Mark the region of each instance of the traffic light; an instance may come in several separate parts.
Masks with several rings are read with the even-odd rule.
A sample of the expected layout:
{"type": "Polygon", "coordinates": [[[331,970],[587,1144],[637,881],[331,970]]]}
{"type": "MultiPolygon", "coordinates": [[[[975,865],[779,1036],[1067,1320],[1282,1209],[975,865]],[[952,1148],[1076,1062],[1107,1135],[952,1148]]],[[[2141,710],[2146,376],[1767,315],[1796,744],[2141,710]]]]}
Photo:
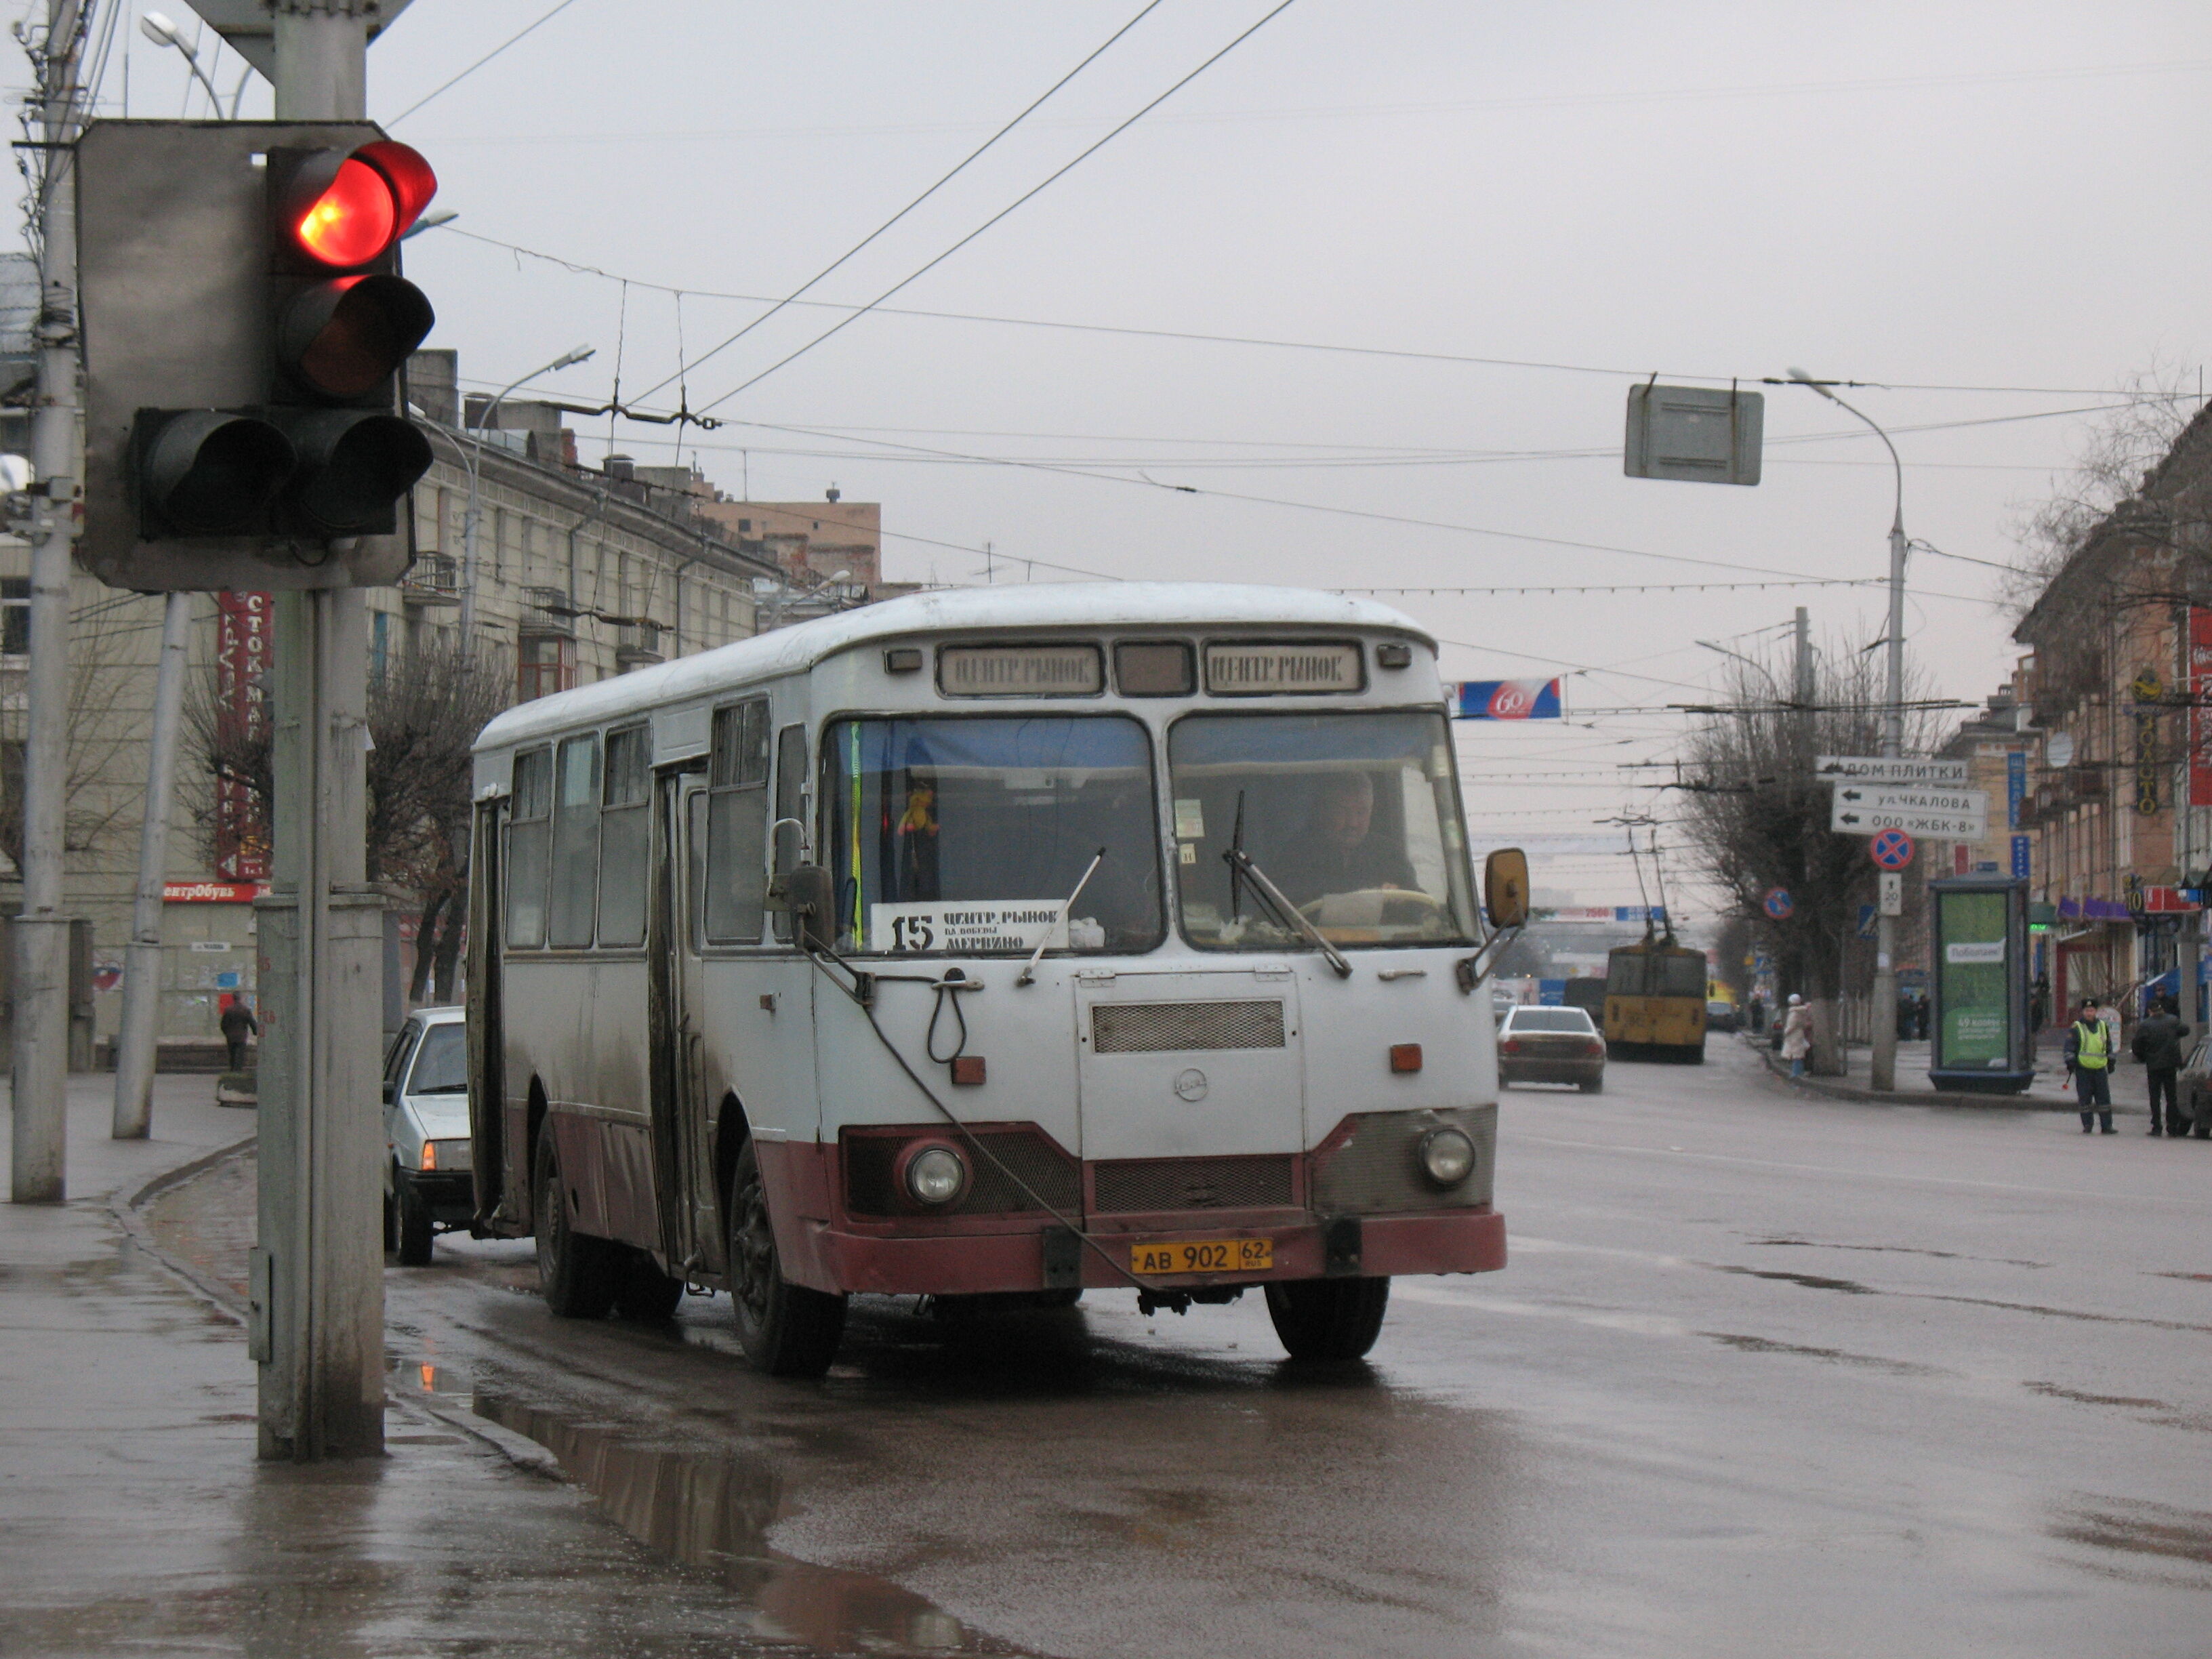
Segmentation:
{"type": "Polygon", "coordinates": [[[101,122],[88,131],[80,149],[81,248],[88,393],[85,563],[110,582],[144,589],[364,585],[394,580],[408,562],[399,505],[433,459],[427,435],[404,415],[403,369],[434,321],[429,301],[398,272],[398,244],[436,191],[434,173],[419,153],[362,123],[101,122]]]}

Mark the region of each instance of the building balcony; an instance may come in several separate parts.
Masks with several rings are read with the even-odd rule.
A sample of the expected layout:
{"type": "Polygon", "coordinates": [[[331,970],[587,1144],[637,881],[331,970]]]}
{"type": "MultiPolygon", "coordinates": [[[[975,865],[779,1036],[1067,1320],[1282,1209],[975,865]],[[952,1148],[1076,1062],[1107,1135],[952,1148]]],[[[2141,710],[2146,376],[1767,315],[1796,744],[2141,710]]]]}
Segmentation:
{"type": "Polygon", "coordinates": [[[663,642],[665,630],[661,623],[647,618],[627,618],[617,623],[615,653],[617,667],[623,671],[659,664],[666,659],[663,642]]]}
{"type": "Polygon", "coordinates": [[[419,556],[398,585],[403,603],[410,607],[435,607],[459,604],[460,574],[459,562],[450,555],[430,553],[419,556]]]}
{"type": "Polygon", "coordinates": [[[554,587],[532,586],[522,589],[522,605],[518,618],[518,630],[522,635],[538,637],[572,638],[574,633],[574,619],[580,613],[564,590],[554,587]]]}

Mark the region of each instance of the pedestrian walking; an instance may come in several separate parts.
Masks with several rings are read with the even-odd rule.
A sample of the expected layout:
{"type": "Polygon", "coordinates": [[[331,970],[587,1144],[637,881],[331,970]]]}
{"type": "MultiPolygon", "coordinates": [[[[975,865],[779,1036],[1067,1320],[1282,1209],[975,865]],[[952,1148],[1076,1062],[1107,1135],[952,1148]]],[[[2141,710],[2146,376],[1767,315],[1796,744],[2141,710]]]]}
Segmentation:
{"type": "Polygon", "coordinates": [[[1782,1056],[1790,1063],[1790,1078],[1802,1078],[1812,1042],[1812,1012],[1798,994],[1791,993],[1788,999],[1787,1014],[1783,1026],[1782,1056]]]}
{"type": "Polygon", "coordinates": [[[1928,1041],[1930,1032],[1930,1005],[1929,996],[1923,993],[1917,997],[1915,1006],[1915,1019],[1917,1040],[1928,1041]]]}
{"type": "Polygon", "coordinates": [[[2086,997],[2081,1005],[2080,1016],[2069,1030],[2065,1043],[2065,1063],[2075,1085],[2083,1134],[2093,1133],[2093,1117],[2098,1119],[2103,1133],[2114,1133],[2109,1077],[2113,1042],[2112,1024],[2100,1015],[2094,999],[2086,997]]]}
{"type": "Polygon", "coordinates": [[[2177,1077],[2186,1059],[2182,1040],[2192,1029],[2180,1021],[2172,1002],[2162,998],[2154,1002],[2149,1014],[2139,1024],[2130,1049],[2145,1067],[2148,1090],[2149,1136],[2156,1137],[2164,1133],[2178,1139],[2186,1132],[2179,1102],[2177,1077]]]}
{"type": "Polygon", "coordinates": [[[235,1073],[246,1069],[247,1040],[250,1036],[258,1036],[258,1021],[241,999],[234,999],[224,1006],[219,1017],[220,1028],[228,1048],[228,1070],[235,1073]]]}

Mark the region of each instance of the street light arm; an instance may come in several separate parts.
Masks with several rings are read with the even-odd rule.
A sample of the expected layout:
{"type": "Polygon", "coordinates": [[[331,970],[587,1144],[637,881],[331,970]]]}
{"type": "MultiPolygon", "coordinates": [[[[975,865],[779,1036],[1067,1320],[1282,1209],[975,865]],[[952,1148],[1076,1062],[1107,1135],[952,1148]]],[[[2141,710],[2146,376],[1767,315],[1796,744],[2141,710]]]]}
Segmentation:
{"type": "Polygon", "coordinates": [[[1901,461],[1892,441],[1881,426],[1863,412],[1838,396],[1830,386],[1814,379],[1802,369],[1792,368],[1788,372],[1789,380],[1805,386],[1850,414],[1874,432],[1883,443],[1892,460],[1895,489],[1893,534],[1902,535],[1902,483],[1901,461]]]}

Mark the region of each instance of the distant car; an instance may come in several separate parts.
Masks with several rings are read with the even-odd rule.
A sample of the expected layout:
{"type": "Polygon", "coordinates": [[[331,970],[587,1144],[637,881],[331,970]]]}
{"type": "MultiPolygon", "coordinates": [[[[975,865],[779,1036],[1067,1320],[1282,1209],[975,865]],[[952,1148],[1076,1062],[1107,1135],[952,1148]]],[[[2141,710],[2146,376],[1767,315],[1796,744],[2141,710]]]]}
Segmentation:
{"type": "Polygon", "coordinates": [[[1708,1000],[1706,1025],[1709,1031],[1736,1031],[1739,1028],[1739,1015],[1736,1005],[1725,1000],[1708,1000]]]}
{"type": "Polygon", "coordinates": [[[1572,1006],[1519,1006],[1511,1009],[1500,1030],[1498,1050],[1500,1084],[1530,1082],[1574,1084],[1590,1094],[1602,1091],[1607,1044],[1586,1011],[1572,1006]]]}
{"type": "Polygon", "coordinates": [[[382,1087],[388,1152],[385,1168],[385,1242],[404,1267],[429,1266],[434,1231],[465,1225],[474,1215],[465,1015],[460,1007],[423,1008],[410,1015],[387,1051],[382,1087]]]}
{"type": "Polygon", "coordinates": [[[2199,1041],[2177,1079],[2177,1098],[2182,1111],[2192,1120],[2191,1129],[2197,1139],[2212,1139],[2212,1040],[2199,1041]]]}

